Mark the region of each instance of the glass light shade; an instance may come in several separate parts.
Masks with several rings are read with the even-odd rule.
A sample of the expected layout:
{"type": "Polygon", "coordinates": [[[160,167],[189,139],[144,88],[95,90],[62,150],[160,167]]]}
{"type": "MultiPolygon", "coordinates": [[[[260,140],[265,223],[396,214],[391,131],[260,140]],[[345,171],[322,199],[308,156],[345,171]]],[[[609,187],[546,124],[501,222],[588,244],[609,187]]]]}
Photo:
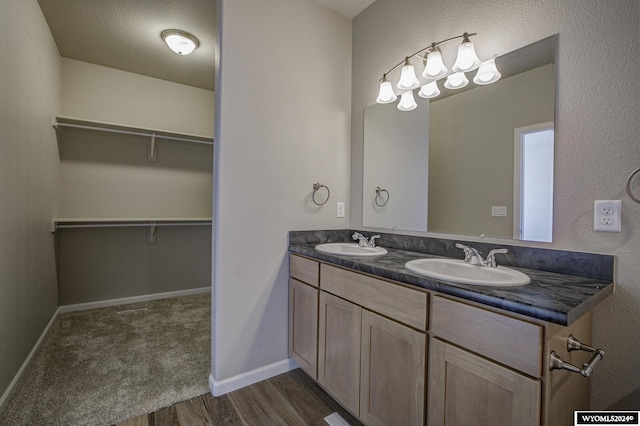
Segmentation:
{"type": "Polygon", "coordinates": [[[448,70],[444,64],[442,58],[442,53],[438,50],[434,50],[428,54],[427,58],[427,62],[424,70],[422,74],[424,78],[434,79],[438,79],[445,76],[447,74],[448,70]]]}
{"type": "Polygon", "coordinates": [[[496,66],[495,61],[495,57],[482,63],[479,68],[476,75],[473,80],[475,84],[481,85],[485,85],[493,83],[500,79],[501,75],[496,66]]]}
{"type": "Polygon", "coordinates": [[[405,90],[412,90],[419,87],[420,83],[415,74],[414,68],[407,59],[404,66],[402,67],[401,76],[399,81],[397,85],[398,89],[405,90]]]}
{"type": "Polygon", "coordinates": [[[475,49],[473,43],[467,40],[458,47],[458,52],[457,57],[455,63],[451,69],[455,72],[467,72],[476,69],[480,65],[480,61],[475,52],[475,49]]]}
{"type": "Polygon", "coordinates": [[[417,104],[415,100],[413,95],[413,91],[407,91],[401,95],[401,99],[398,104],[397,107],[400,111],[410,111],[416,108],[417,104]]]}
{"type": "Polygon", "coordinates": [[[435,81],[433,81],[421,87],[420,91],[419,91],[418,95],[423,98],[433,98],[437,97],[440,93],[440,91],[435,81]]]}
{"type": "Polygon", "coordinates": [[[194,51],[199,45],[198,39],[194,36],[186,32],[179,30],[166,30],[162,32],[161,37],[170,49],[174,52],[180,55],[187,55],[194,51]]]}
{"type": "Polygon", "coordinates": [[[444,84],[445,87],[449,89],[458,89],[466,86],[469,82],[464,73],[458,72],[448,76],[444,84]]]}
{"type": "Polygon", "coordinates": [[[391,82],[385,79],[380,83],[380,88],[378,96],[376,102],[381,104],[385,104],[389,103],[394,102],[397,98],[393,90],[391,82]]]}

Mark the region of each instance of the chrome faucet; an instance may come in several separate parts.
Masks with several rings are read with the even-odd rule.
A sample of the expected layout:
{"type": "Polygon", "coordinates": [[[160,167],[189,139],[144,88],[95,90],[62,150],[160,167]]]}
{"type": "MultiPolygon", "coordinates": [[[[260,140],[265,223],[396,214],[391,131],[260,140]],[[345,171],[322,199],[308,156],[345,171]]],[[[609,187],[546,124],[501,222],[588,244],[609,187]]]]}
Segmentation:
{"type": "Polygon", "coordinates": [[[497,249],[492,249],[488,254],[485,260],[485,266],[493,267],[497,266],[495,258],[495,254],[501,254],[508,253],[508,249],[503,248],[499,248],[497,249]]]}
{"type": "Polygon", "coordinates": [[[486,259],[484,259],[477,249],[458,243],[456,243],[455,246],[463,250],[465,255],[464,262],[474,265],[477,265],[487,267],[495,267],[497,266],[495,258],[495,254],[503,253],[507,253],[509,249],[500,248],[496,249],[492,249],[488,254],[486,259]]]}
{"type": "Polygon", "coordinates": [[[353,241],[354,240],[358,240],[358,242],[359,246],[364,247],[375,248],[375,239],[379,239],[381,237],[380,235],[376,235],[372,236],[368,239],[361,234],[357,232],[355,232],[352,236],[353,241]]]}

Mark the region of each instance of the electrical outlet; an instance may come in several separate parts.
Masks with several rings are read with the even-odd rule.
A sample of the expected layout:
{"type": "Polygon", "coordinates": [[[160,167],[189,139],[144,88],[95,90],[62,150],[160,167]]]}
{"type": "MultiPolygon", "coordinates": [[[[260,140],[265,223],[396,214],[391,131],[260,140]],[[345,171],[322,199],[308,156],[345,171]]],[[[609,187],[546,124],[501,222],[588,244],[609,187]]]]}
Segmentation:
{"type": "Polygon", "coordinates": [[[608,232],[621,232],[621,200],[595,200],[594,205],[594,230],[608,232]]]}
{"type": "Polygon", "coordinates": [[[337,218],[344,218],[345,216],[345,203],[343,202],[337,202],[337,218]]]}

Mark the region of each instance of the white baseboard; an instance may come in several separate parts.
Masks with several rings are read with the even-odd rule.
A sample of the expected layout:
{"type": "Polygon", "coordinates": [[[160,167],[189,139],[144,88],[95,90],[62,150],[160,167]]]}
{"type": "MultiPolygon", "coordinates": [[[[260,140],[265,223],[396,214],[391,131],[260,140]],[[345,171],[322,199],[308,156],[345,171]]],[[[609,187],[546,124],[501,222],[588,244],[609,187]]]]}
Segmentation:
{"type": "Polygon", "coordinates": [[[217,397],[267,379],[287,372],[299,367],[299,366],[294,360],[289,358],[275,363],[222,380],[216,381],[211,373],[209,380],[209,386],[213,396],[217,397]]]}
{"type": "Polygon", "coordinates": [[[59,311],[61,313],[66,313],[86,310],[98,308],[129,304],[149,301],[168,298],[192,295],[211,291],[211,287],[202,287],[202,288],[151,294],[131,297],[92,302],[77,304],[60,306],[59,311]]]}
{"type": "Polygon", "coordinates": [[[60,307],[55,312],[27,357],[0,399],[0,413],[4,410],[6,406],[21,380],[26,369],[39,349],[60,312],[60,307]]]}

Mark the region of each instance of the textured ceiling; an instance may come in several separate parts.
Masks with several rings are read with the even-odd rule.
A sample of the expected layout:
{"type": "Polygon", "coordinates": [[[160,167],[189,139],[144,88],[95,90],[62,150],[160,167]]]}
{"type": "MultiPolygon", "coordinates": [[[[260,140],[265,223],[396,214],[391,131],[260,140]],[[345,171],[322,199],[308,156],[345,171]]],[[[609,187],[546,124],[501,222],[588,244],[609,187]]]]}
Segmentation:
{"type": "MultiPolygon", "coordinates": [[[[214,91],[214,65],[216,26],[216,0],[38,0],[46,20],[62,57],[73,59],[214,91]],[[171,52],[161,39],[160,34],[164,29],[179,29],[195,35],[200,40],[200,47],[188,56],[181,56],[171,52]]],[[[315,0],[351,19],[375,0],[315,0]]]]}
{"type": "Polygon", "coordinates": [[[315,0],[315,1],[324,5],[329,8],[334,10],[347,17],[351,19],[353,18],[375,1],[373,0],[315,0]]]}
{"type": "Polygon", "coordinates": [[[38,0],[61,56],[113,68],[210,90],[214,90],[215,22],[215,0],[38,0]],[[169,50],[160,37],[161,31],[171,28],[180,29],[191,33],[199,39],[201,46],[188,56],[180,56],[169,50]]]}

